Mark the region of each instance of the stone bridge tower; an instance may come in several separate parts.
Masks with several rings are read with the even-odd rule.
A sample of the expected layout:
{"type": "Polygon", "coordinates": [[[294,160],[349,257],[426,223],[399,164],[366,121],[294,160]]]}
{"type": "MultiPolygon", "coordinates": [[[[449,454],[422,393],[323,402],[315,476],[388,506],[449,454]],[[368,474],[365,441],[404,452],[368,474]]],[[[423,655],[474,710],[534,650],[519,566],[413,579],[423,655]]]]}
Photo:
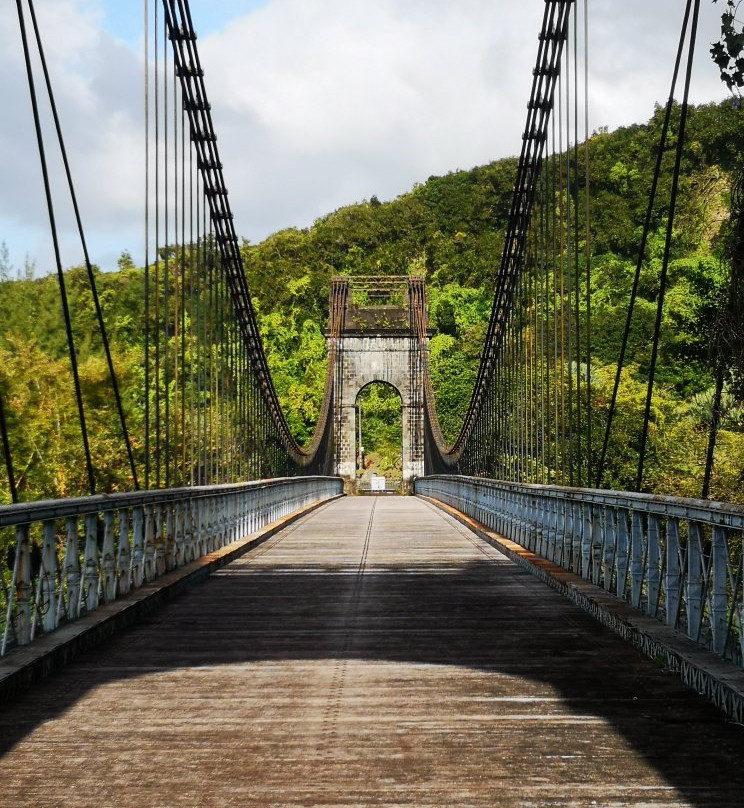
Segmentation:
{"type": "Polygon", "coordinates": [[[413,479],[424,474],[424,354],[429,341],[418,337],[412,301],[423,300],[423,279],[402,277],[358,277],[346,279],[335,279],[335,288],[344,283],[343,314],[339,317],[335,335],[329,332],[328,337],[336,342],[334,351],[328,350],[335,363],[334,416],[337,475],[344,478],[347,491],[355,491],[358,451],[357,440],[356,403],[359,392],[369,383],[382,382],[391,385],[400,395],[402,407],[402,483],[404,492],[410,492],[413,479]],[[413,286],[421,290],[420,296],[412,294],[413,286]]]}

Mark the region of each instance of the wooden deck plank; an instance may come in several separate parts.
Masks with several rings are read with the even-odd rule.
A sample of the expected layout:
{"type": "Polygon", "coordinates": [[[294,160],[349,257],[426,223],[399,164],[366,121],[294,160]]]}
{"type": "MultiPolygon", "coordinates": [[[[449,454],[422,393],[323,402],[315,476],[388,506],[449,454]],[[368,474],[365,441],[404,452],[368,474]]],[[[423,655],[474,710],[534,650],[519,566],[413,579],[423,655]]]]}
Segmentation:
{"type": "Polygon", "coordinates": [[[0,806],[394,806],[741,806],[744,789],[744,731],[724,721],[712,707],[450,517],[414,498],[369,497],[338,500],[308,515],[134,627],[88,654],[2,710],[0,742],[4,751],[0,806]]]}

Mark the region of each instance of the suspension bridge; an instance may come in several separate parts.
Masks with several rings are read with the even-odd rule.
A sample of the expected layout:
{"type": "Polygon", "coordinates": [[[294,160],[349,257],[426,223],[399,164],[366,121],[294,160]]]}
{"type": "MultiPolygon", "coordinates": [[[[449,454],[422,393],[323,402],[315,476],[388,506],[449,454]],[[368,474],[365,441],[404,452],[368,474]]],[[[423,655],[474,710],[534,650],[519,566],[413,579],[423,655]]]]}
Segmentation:
{"type": "MultiPolygon", "coordinates": [[[[53,242],[78,423],[81,490],[74,497],[28,500],[17,462],[12,403],[0,389],[0,422],[9,505],[0,506],[0,677],[1,805],[598,805],[739,806],[744,788],[743,506],[712,499],[721,401],[729,368],[722,355],[714,357],[715,392],[699,499],[655,493],[646,474],[651,412],[700,2],[680,3],[681,29],[609,412],[595,412],[592,367],[589,145],[581,49],[588,41],[587,2],[546,0],[502,255],[494,257],[494,297],[472,396],[456,440],[445,441],[430,375],[426,280],[423,276],[329,277],[326,383],[315,432],[304,446],[296,442],[280,404],[264,351],[232,211],[193,21],[187,0],[145,1],[146,177],[140,420],[133,426],[119,382],[66,153],[41,31],[32,0],[18,0],[18,16],[53,242]],[[59,250],[47,157],[53,143],[62,156],[107,373],[121,464],[130,484],[114,487],[91,441],[92,419],[77,361],[76,331],[59,250]],[[662,192],[665,236],[633,490],[615,490],[610,465],[617,400],[647,244],[662,192]],[[357,496],[359,440],[357,396],[370,382],[388,382],[401,394],[403,496],[357,496]],[[51,112],[52,134],[43,130],[42,99],[51,112]],[[670,185],[659,181],[665,159],[672,167],[670,185]]],[[[742,237],[741,189],[733,183],[731,229],[742,237]]],[[[738,298],[732,287],[719,316],[726,324],[738,298]]]]}

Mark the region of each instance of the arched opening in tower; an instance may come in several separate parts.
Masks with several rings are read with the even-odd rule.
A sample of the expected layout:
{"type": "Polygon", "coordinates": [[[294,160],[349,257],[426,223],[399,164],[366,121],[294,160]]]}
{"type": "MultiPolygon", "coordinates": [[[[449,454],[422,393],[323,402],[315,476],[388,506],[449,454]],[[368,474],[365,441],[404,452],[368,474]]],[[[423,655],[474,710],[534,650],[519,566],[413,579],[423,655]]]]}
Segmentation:
{"type": "Polygon", "coordinates": [[[385,489],[401,489],[402,473],[402,401],[399,391],[390,384],[382,382],[372,382],[361,389],[356,399],[357,421],[357,485],[364,490],[383,485],[385,489]],[[384,477],[384,485],[380,479],[384,477]]]}

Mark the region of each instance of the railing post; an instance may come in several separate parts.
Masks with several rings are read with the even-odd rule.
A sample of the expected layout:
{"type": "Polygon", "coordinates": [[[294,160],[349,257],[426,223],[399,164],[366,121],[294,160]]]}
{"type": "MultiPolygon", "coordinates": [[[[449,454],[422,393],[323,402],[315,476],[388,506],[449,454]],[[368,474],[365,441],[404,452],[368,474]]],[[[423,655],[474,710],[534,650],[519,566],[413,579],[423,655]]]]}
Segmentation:
{"type": "Polygon", "coordinates": [[[220,547],[223,547],[227,545],[229,541],[229,509],[227,497],[220,496],[218,502],[219,523],[220,527],[219,535],[220,547]]]}
{"type": "Polygon", "coordinates": [[[665,547],[666,559],[665,585],[664,589],[665,599],[665,623],[672,628],[677,628],[680,609],[681,585],[681,573],[679,549],[679,521],[677,517],[667,518],[665,547]]]}
{"type": "Polygon", "coordinates": [[[207,499],[203,497],[197,501],[197,520],[196,524],[197,534],[197,544],[198,558],[205,554],[207,538],[206,539],[207,521],[207,499]]]}
{"type": "Polygon", "coordinates": [[[559,535],[561,539],[561,564],[564,569],[570,570],[572,563],[572,550],[573,538],[570,527],[570,513],[569,515],[570,503],[565,498],[561,497],[559,505],[560,509],[559,526],[559,535]]]}
{"type": "Polygon", "coordinates": [[[531,493],[528,497],[528,510],[526,517],[528,520],[528,529],[530,536],[530,543],[532,551],[538,554],[541,552],[541,538],[542,534],[539,510],[539,498],[535,495],[531,493]]]}
{"type": "Polygon", "coordinates": [[[233,543],[238,540],[239,511],[237,505],[237,499],[234,495],[228,498],[229,530],[229,543],[233,543]]]}
{"type": "Polygon", "coordinates": [[[56,548],[56,532],[54,520],[44,521],[42,528],[42,550],[41,565],[38,585],[40,589],[39,602],[43,629],[48,632],[54,630],[57,625],[56,580],[57,567],[56,548]]]}
{"type": "Polygon", "coordinates": [[[185,518],[188,523],[186,530],[186,561],[189,562],[198,558],[198,501],[190,500],[185,507],[185,518]]]}
{"type": "Polygon", "coordinates": [[[571,538],[571,568],[574,573],[581,576],[582,572],[582,533],[579,515],[579,504],[570,498],[567,503],[569,508],[569,519],[571,538]]]}
{"type": "Polygon", "coordinates": [[[712,571],[711,600],[710,618],[713,649],[714,653],[723,655],[726,649],[728,624],[726,587],[727,581],[727,564],[728,558],[725,531],[721,525],[714,525],[712,535],[711,560],[712,571]]]}
{"type": "Polygon", "coordinates": [[[230,543],[233,543],[239,540],[240,536],[240,525],[241,521],[240,508],[240,500],[239,495],[232,495],[229,499],[230,529],[230,543]]]}
{"type": "Polygon", "coordinates": [[[580,532],[581,548],[581,562],[580,575],[586,580],[593,580],[592,561],[592,543],[593,539],[592,534],[590,516],[590,506],[586,503],[581,504],[576,503],[578,527],[580,532]]]}
{"type": "Polygon", "coordinates": [[[219,496],[210,497],[210,543],[209,552],[214,552],[219,546],[220,519],[219,510],[219,496]]]}
{"type": "Polygon", "coordinates": [[[218,548],[224,547],[228,543],[229,529],[229,523],[227,509],[227,498],[223,496],[219,496],[217,500],[218,534],[218,548]]]}
{"type": "Polygon", "coordinates": [[[224,547],[227,543],[228,539],[228,530],[229,530],[226,498],[223,496],[219,496],[216,503],[217,513],[218,535],[217,533],[218,548],[224,547]]]}
{"type": "Polygon", "coordinates": [[[143,583],[145,575],[145,549],[146,517],[145,508],[141,506],[135,506],[132,512],[132,562],[131,566],[132,574],[132,587],[139,588],[143,583]]]}
{"type": "Polygon", "coordinates": [[[656,514],[649,513],[647,519],[647,606],[646,613],[653,616],[657,614],[660,597],[660,561],[661,555],[660,540],[659,519],[656,514]]]}
{"type": "Polygon", "coordinates": [[[489,525],[490,516],[489,499],[489,490],[487,486],[484,486],[481,490],[479,496],[479,515],[476,519],[488,528],[489,525]]]}
{"type": "Polygon", "coordinates": [[[544,526],[545,540],[545,557],[554,562],[555,558],[556,547],[555,540],[554,499],[543,492],[545,522],[544,526]]]}
{"type": "MultiPolygon", "coordinates": [[[[159,503],[154,506],[154,520],[155,530],[154,537],[155,559],[154,557],[156,577],[164,574],[166,570],[166,543],[167,539],[164,534],[165,526],[165,519],[163,511],[164,506],[159,503]]],[[[169,511],[169,506],[165,506],[169,511]]]]}
{"type": "Polygon", "coordinates": [[[74,516],[66,518],[66,542],[63,566],[63,581],[66,597],[66,607],[65,611],[67,619],[72,620],[79,616],[81,597],[81,580],[80,555],[78,529],[78,518],[74,516]]]}
{"type": "Polygon", "coordinates": [[[543,513],[544,521],[543,528],[545,551],[545,557],[553,561],[555,556],[556,537],[555,530],[555,511],[554,507],[555,503],[553,498],[543,491],[541,495],[543,503],[543,513]]]}
{"type": "Polygon", "coordinates": [[[192,522],[191,515],[192,510],[191,504],[187,499],[180,503],[178,530],[178,535],[180,535],[180,550],[181,556],[178,562],[179,566],[188,563],[190,556],[192,522]]]}
{"type": "Polygon", "coordinates": [[[177,501],[174,505],[174,566],[177,568],[186,563],[186,549],[188,537],[187,524],[187,513],[188,507],[186,502],[177,501]]]}
{"type": "Polygon", "coordinates": [[[211,540],[209,552],[213,552],[219,548],[220,544],[220,532],[221,528],[220,517],[220,505],[219,496],[211,497],[210,506],[210,518],[211,528],[210,532],[211,540]]]}
{"type": "Polygon", "coordinates": [[[623,599],[625,598],[627,589],[627,582],[629,562],[629,543],[628,520],[629,515],[627,509],[622,507],[617,510],[617,534],[616,567],[617,572],[616,581],[616,596],[623,599]]]}
{"type": "Polygon", "coordinates": [[[114,513],[110,510],[104,511],[104,533],[101,562],[102,580],[102,586],[104,602],[109,602],[115,599],[116,595],[116,572],[115,555],[114,532],[114,513]]]}
{"type": "Polygon", "coordinates": [[[262,529],[265,523],[266,510],[266,503],[265,499],[266,497],[265,490],[263,487],[259,489],[257,505],[257,528],[258,530],[262,529]]]}
{"type": "Polygon", "coordinates": [[[499,506],[498,495],[494,486],[489,485],[486,495],[488,503],[488,525],[495,533],[499,533],[499,506]]]}
{"type": "Polygon", "coordinates": [[[617,513],[615,509],[611,507],[604,507],[603,555],[603,586],[606,591],[611,591],[615,569],[616,548],[617,540],[617,513]]]}
{"type": "Polygon", "coordinates": [[[85,521],[85,546],[84,551],[83,594],[86,610],[90,612],[97,608],[99,601],[99,570],[98,547],[98,513],[86,514],[85,521]]]}
{"type": "Polygon", "coordinates": [[[131,588],[131,563],[132,563],[129,538],[129,514],[127,508],[120,508],[118,514],[118,555],[117,559],[118,577],[118,592],[122,595],[128,594],[131,588]]]}
{"type": "Polygon", "coordinates": [[[536,548],[535,540],[536,536],[533,517],[533,502],[532,497],[528,494],[521,495],[522,507],[522,520],[524,535],[524,544],[530,551],[535,552],[536,548]]]}
{"type": "Polygon", "coordinates": [[[510,524],[509,509],[509,498],[508,491],[504,491],[503,489],[499,489],[496,493],[497,499],[496,509],[497,519],[497,531],[506,538],[508,534],[510,524]]]}
{"type": "Polygon", "coordinates": [[[201,499],[191,502],[191,539],[190,537],[191,553],[190,560],[194,560],[200,556],[201,540],[201,499]]]}
{"type": "Polygon", "coordinates": [[[544,558],[546,551],[545,542],[544,517],[544,504],[543,497],[539,494],[535,493],[531,495],[532,507],[532,524],[535,535],[534,544],[536,553],[544,558]]]}
{"type": "MultiPolygon", "coordinates": [[[[509,538],[510,515],[509,512],[509,492],[502,489],[498,489],[497,520],[496,531],[505,538],[509,538]]],[[[451,500],[448,504],[455,505],[451,500]]]]}
{"type": "Polygon", "coordinates": [[[498,492],[494,486],[489,486],[487,495],[488,499],[490,515],[489,527],[495,532],[499,532],[499,520],[500,520],[498,492]]]}
{"type": "Polygon", "coordinates": [[[558,543],[558,500],[554,497],[548,496],[548,558],[556,564],[560,564],[560,546],[558,543]]]}
{"type": "Polygon", "coordinates": [[[155,506],[149,505],[145,507],[145,518],[144,541],[143,555],[144,567],[144,582],[151,582],[156,576],[156,538],[155,533],[156,529],[155,524],[155,506]]]}
{"type": "Polygon", "coordinates": [[[603,571],[603,551],[606,540],[606,526],[603,522],[604,510],[593,503],[587,503],[585,506],[585,525],[590,537],[592,552],[591,562],[592,560],[591,579],[593,584],[599,586],[606,571],[603,571]]]}
{"type": "Polygon", "coordinates": [[[687,622],[687,631],[690,638],[697,641],[700,634],[702,618],[703,579],[702,560],[702,538],[700,526],[697,522],[688,521],[687,562],[687,598],[686,602],[687,622]]]}
{"type": "Polygon", "coordinates": [[[214,530],[213,519],[213,515],[214,505],[212,496],[208,496],[204,499],[203,506],[203,545],[202,554],[207,554],[212,552],[214,548],[213,543],[213,534],[214,530]]]}
{"type": "Polygon", "coordinates": [[[520,545],[529,549],[528,535],[526,527],[526,513],[527,507],[525,502],[525,498],[518,493],[515,493],[515,518],[516,540],[520,545]]]}
{"type": "Polygon", "coordinates": [[[176,527],[176,508],[178,507],[175,503],[169,502],[165,507],[165,520],[164,555],[164,571],[171,571],[177,566],[176,527]]]}
{"type": "Polygon", "coordinates": [[[643,565],[643,540],[644,542],[642,515],[639,511],[633,509],[631,518],[631,605],[635,608],[641,609],[643,576],[644,572],[643,565]]]}
{"type": "Polygon", "coordinates": [[[246,530],[249,535],[253,533],[255,529],[254,527],[255,513],[255,488],[250,488],[246,493],[246,501],[245,503],[247,522],[246,530]]]}
{"type": "Polygon", "coordinates": [[[31,608],[32,592],[31,569],[31,550],[28,525],[20,525],[16,528],[15,587],[15,598],[16,610],[15,633],[18,645],[24,645],[29,643],[31,639],[31,608]]]}
{"type": "Polygon", "coordinates": [[[547,504],[543,495],[537,494],[532,498],[535,505],[537,539],[536,544],[538,554],[543,557],[547,557],[548,548],[547,543],[548,532],[547,527],[547,504]]]}
{"type": "Polygon", "coordinates": [[[244,539],[249,533],[249,528],[248,524],[249,520],[248,504],[249,500],[248,491],[244,490],[241,494],[240,502],[241,516],[240,539],[244,539]]]}

